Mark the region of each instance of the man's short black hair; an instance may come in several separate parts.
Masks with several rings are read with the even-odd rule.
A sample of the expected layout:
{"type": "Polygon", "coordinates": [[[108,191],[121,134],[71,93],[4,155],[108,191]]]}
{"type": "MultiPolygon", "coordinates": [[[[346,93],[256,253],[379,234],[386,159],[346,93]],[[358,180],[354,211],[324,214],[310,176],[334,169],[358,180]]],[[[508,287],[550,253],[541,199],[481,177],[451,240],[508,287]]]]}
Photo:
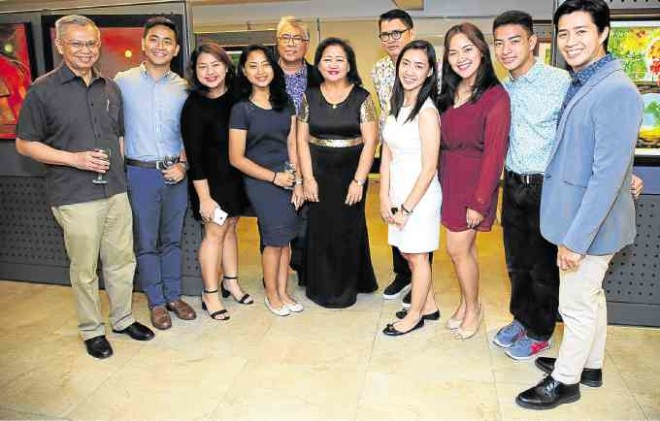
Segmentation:
{"type": "Polygon", "coordinates": [[[175,36],[175,40],[178,44],[178,31],[175,22],[168,18],[164,16],[156,16],[148,19],[145,23],[143,29],[143,39],[146,39],[147,34],[153,27],[161,25],[166,27],[170,29],[174,32],[175,36]]]}
{"type": "Polygon", "coordinates": [[[399,9],[392,9],[380,15],[378,23],[380,29],[381,25],[383,21],[389,21],[393,20],[398,19],[405,25],[407,29],[413,29],[413,21],[410,15],[406,11],[399,9]]]}
{"type": "Polygon", "coordinates": [[[493,32],[498,28],[502,26],[509,25],[518,25],[524,28],[530,36],[533,35],[533,21],[532,17],[529,13],[521,11],[515,10],[511,10],[502,13],[496,17],[493,23],[493,32]]]}
{"type": "MultiPolygon", "coordinates": [[[[598,32],[602,34],[605,29],[610,27],[610,10],[607,4],[604,0],[566,0],[556,9],[553,19],[555,29],[558,29],[558,22],[562,16],[576,12],[581,11],[589,13],[594,23],[598,29],[598,32]]],[[[607,51],[608,38],[604,41],[604,46],[607,51]]]]}

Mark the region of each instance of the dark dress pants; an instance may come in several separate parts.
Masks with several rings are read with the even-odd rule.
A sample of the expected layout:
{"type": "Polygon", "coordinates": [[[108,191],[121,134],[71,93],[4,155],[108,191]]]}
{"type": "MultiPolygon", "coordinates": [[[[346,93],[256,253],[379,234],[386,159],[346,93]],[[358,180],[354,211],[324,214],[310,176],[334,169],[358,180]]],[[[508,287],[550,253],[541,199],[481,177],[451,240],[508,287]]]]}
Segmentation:
{"type": "MultiPolygon", "coordinates": [[[[410,268],[408,263],[402,255],[398,248],[391,246],[392,254],[392,259],[393,271],[399,280],[410,282],[412,275],[410,268]]],[[[433,252],[429,253],[429,259],[431,265],[433,262],[433,252]]]]}
{"type": "Polygon", "coordinates": [[[511,292],[510,311],[514,318],[526,327],[528,336],[534,339],[545,340],[550,338],[554,330],[558,309],[559,275],[556,260],[557,251],[556,246],[550,243],[541,236],[539,221],[539,212],[542,183],[525,183],[514,173],[506,170],[503,198],[502,222],[506,261],[511,284],[511,292]]]}

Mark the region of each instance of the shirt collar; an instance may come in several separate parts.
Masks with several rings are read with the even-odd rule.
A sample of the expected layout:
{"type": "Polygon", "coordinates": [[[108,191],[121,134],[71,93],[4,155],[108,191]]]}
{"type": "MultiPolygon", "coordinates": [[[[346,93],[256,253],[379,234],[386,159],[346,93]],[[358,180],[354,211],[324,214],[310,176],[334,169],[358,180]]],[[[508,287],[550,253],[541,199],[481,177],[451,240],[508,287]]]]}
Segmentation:
{"type": "MultiPolygon", "coordinates": [[[[65,84],[80,77],[73,72],[63,60],[56,70],[59,80],[61,84],[65,84]]],[[[90,83],[90,85],[98,79],[104,79],[102,74],[96,68],[92,68],[92,77],[90,83]]]]}
{"type": "MultiPolygon", "coordinates": [[[[304,76],[306,76],[308,63],[304,60],[303,61],[302,65],[299,70],[297,70],[294,74],[288,73],[283,70],[284,75],[287,77],[294,78],[298,78],[304,76]]],[[[282,68],[279,62],[278,61],[278,66],[279,64],[281,69],[282,68]]]]}
{"type": "MultiPolygon", "coordinates": [[[[139,66],[141,74],[144,76],[150,77],[151,79],[151,75],[148,73],[145,62],[143,61],[139,66]]],[[[168,70],[162,77],[162,79],[167,79],[171,78],[174,72],[170,69],[168,69],[168,70]]]]}
{"type": "Polygon", "coordinates": [[[603,57],[585,68],[577,72],[569,71],[572,79],[572,83],[578,85],[583,85],[587,83],[589,79],[603,67],[607,64],[614,60],[614,57],[608,53],[603,57]]]}
{"type": "Polygon", "coordinates": [[[533,66],[523,75],[515,78],[509,75],[509,77],[512,82],[525,81],[531,84],[535,82],[541,74],[543,65],[539,61],[535,60],[533,66]]]}

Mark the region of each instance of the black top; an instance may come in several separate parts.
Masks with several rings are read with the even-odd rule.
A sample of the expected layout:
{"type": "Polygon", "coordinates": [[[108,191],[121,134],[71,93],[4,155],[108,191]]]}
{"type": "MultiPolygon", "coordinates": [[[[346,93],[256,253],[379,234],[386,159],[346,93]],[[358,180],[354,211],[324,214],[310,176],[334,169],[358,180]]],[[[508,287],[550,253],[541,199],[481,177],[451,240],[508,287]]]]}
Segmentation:
{"type": "MultiPolygon", "coordinates": [[[[187,99],[183,107],[181,117],[181,132],[190,168],[188,173],[191,180],[207,180],[211,197],[231,216],[239,215],[245,207],[247,200],[244,196],[241,173],[229,164],[228,139],[229,121],[230,111],[234,102],[230,91],[217,98],[209,98],[202,94],[193,92],[187,99]]],[[[199,203],[194,187],[191,191],[192,209],[197,217],[199,203]]]]}
{"type": "Polygon", "coordinates": [[[17,130],[17,137],[23,140],[42,142],[56,149],[74,152],[87,151],[97,147],[109,148],[111,152],[111,162],[110,169],[106,176],[108,183],[104,185],[91,183],[96,173],[77,169],[69,166],[47,165],[46,184],[50,206],[58,206],[88,202],[108,197],[126,191],[126,179],[118,139],[124,134],[121,92],[115,82],[95,72],[91,83],[88,87],[83,80],[72,72],[66,65],[62,64],[54,70],[38,78],[29,89],[20,114],[17,130]]]}
{"type": "Polygon", "coordinates": [[[284,164],[288,159],[288,148],[287,141],[291,126],[291,117],[296,114],[293,105],[289,105],[280,111],[262,108],[249,101],[241,101],[232,108],[230,123],[230,129],[236,129],[247,130],[245,156],[249,159],[261,166],[274,171],[281,171],[284,164]]]}
{"type": "Polygon", "coordinates": [[[364,88],[355,85],[345,100],[333,105],[327,102],[321,92],[319,87],[313,87],[308,89],[305,94],[306,104],[304,100],[299,119],[309,123],[309,129],[310,135],[321,139],[349,139],[362,136],[360,126],[362,122],[374,120],[374,116],[364,116],[368,109],[373,109],[369,94],[364,88]]]}

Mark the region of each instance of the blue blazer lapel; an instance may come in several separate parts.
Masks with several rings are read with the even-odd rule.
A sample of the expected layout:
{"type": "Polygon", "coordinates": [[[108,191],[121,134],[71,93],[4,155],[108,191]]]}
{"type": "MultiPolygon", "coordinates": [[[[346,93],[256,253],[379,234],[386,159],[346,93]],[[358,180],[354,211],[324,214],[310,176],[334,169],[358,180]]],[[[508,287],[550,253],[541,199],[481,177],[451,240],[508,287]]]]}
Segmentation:
{"type": "Polygon", "coordinates": [[[587,82],[568,103],[561,117],[557,130],[553,147],[550,154],[550,159],[553,158],[560,143],[564,136],[563,135],[566,128],[568,118],[572,110],[580,100],[581,100],[597,85],[608,76],[618,70],[622,70],[621,64],[618,60],[614,60],[606,65],[590,78],[587,82]]]}

